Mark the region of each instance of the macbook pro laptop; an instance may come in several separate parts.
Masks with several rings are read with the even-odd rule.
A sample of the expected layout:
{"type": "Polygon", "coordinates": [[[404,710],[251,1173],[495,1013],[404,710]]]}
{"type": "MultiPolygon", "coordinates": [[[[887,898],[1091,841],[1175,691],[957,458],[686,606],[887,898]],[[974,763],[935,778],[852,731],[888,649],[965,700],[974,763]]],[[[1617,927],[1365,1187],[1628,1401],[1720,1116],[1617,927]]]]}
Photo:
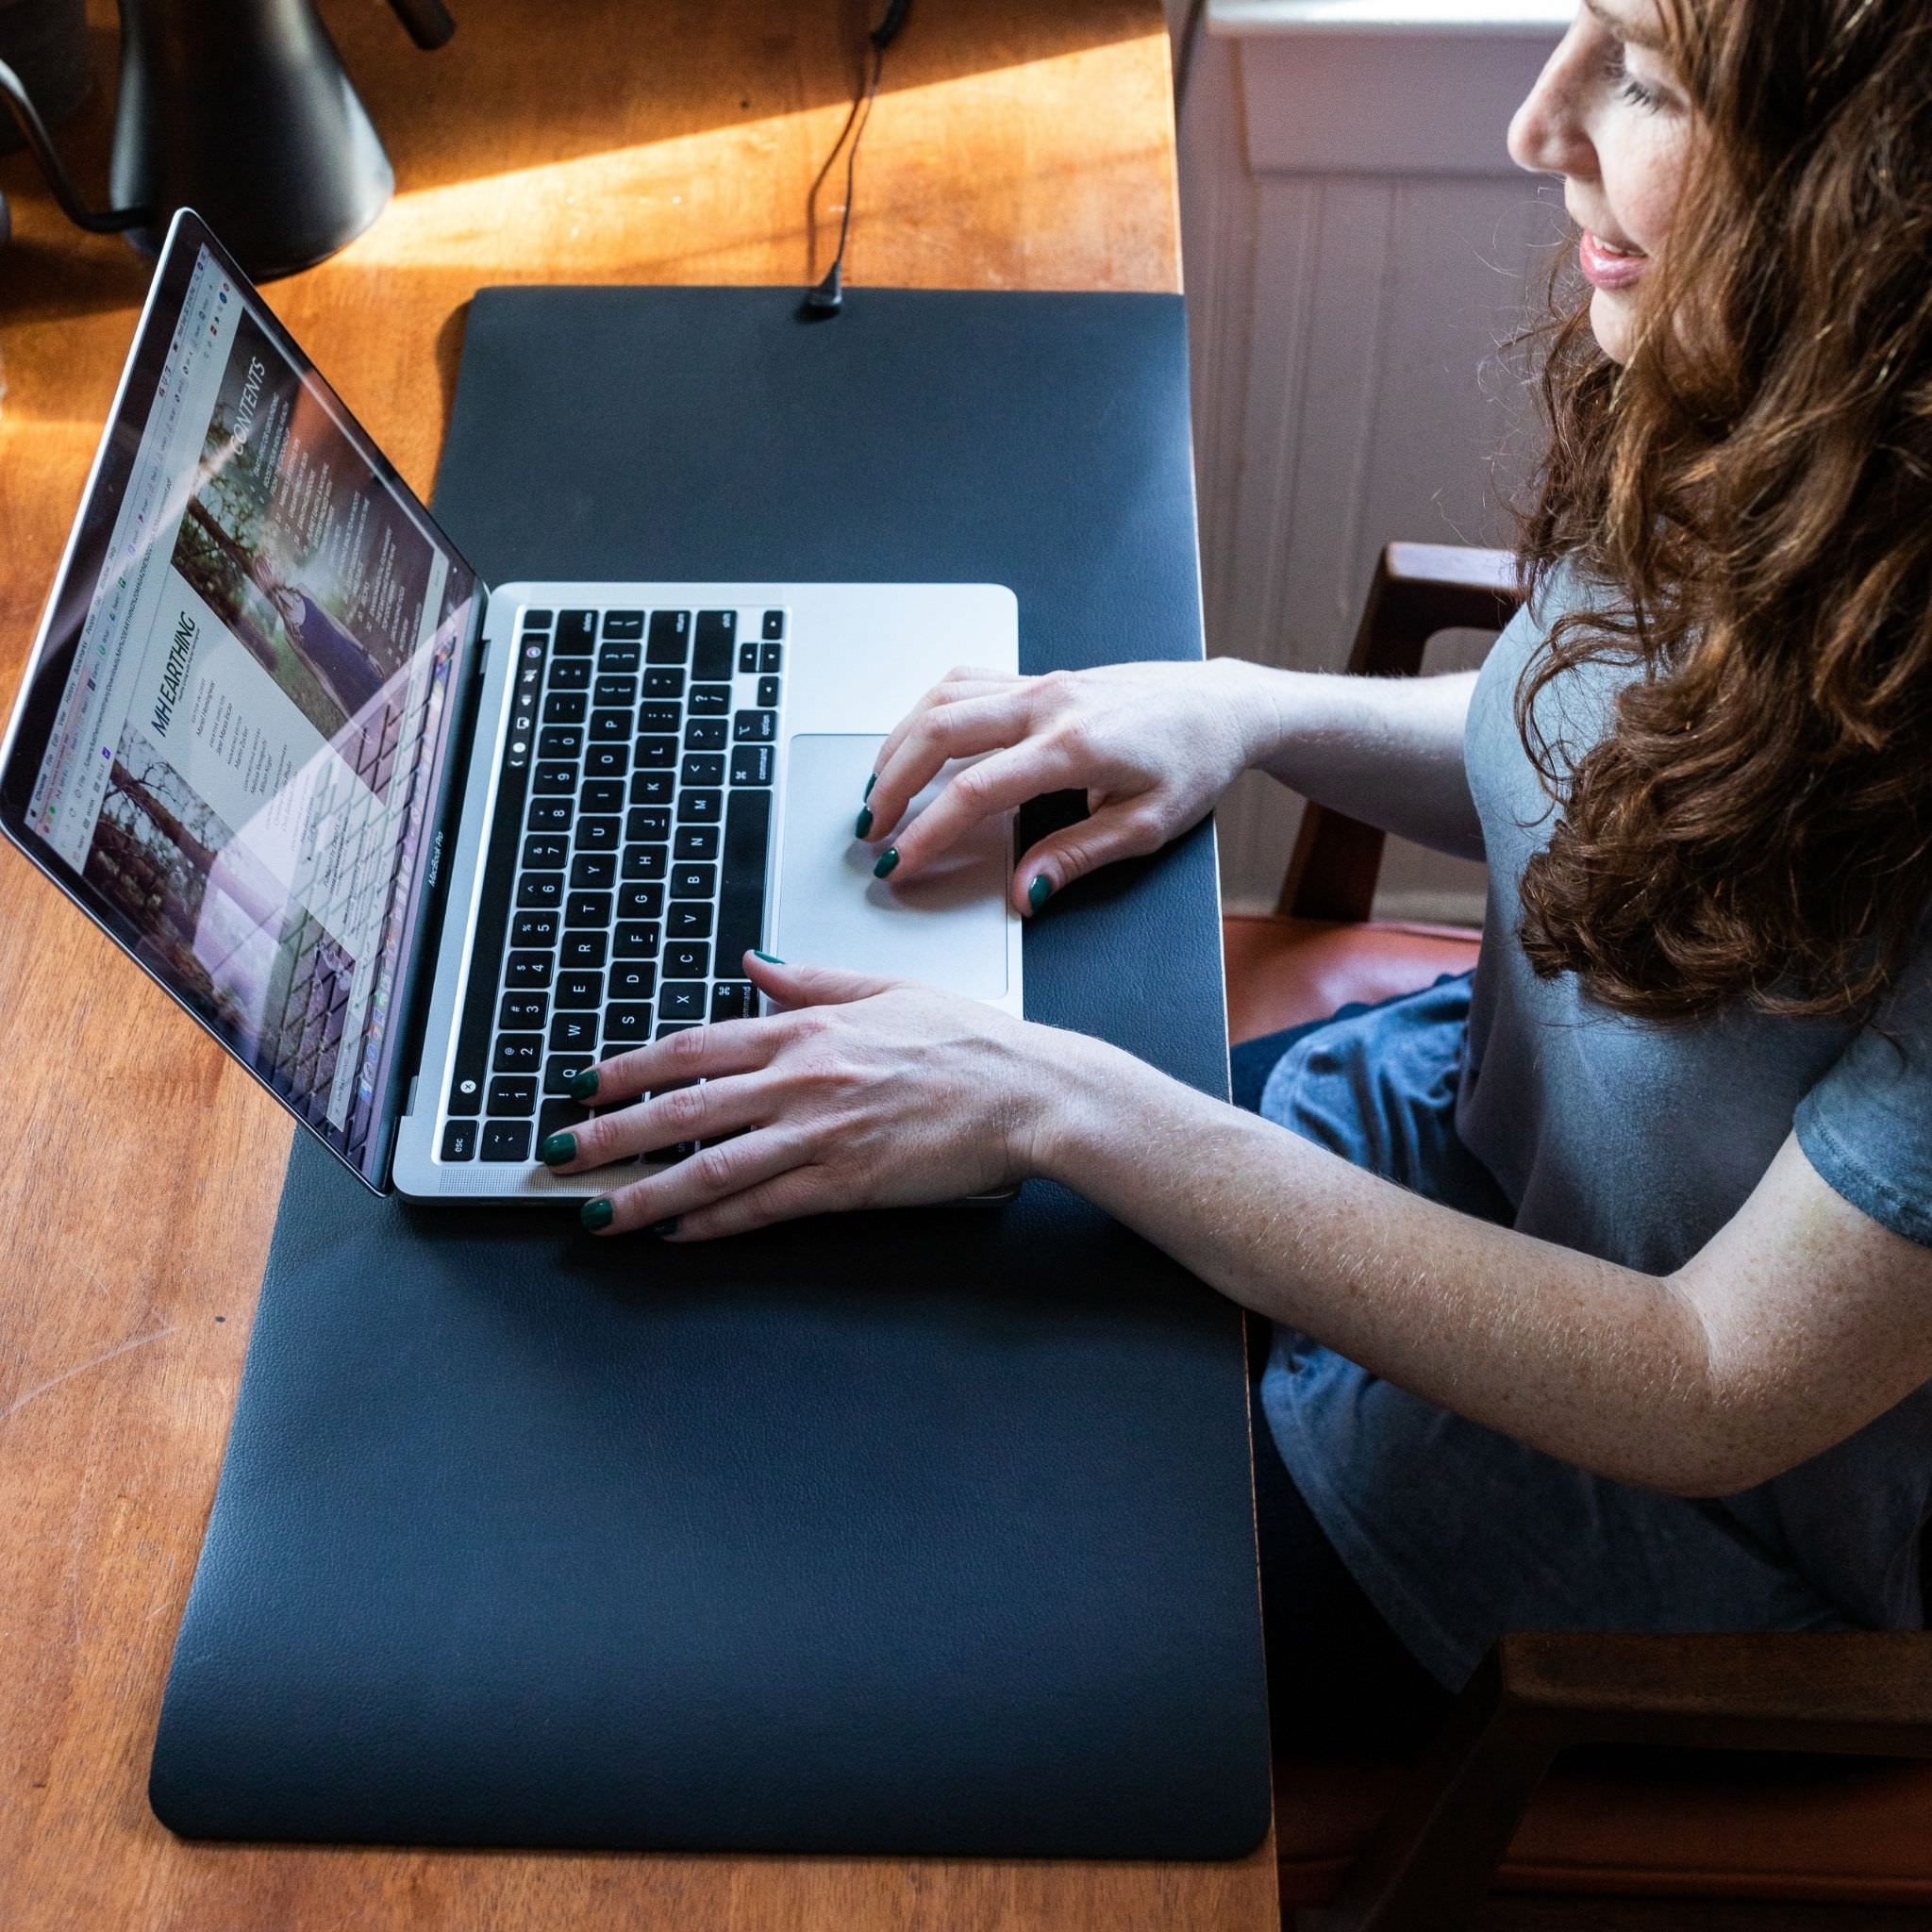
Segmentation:
{"type": "Polygon", "coordinates": [[[567,1084],[581,1068],[678,1028],[757,1013],[744,951],[919,979],[1022,1011],[1020,922],[1008,904],[1012,827],[996,822],[914,882],[879,880],[852,826],[881,741],[922,693],[958,662],[1017,671],[1017,603],[1003,586],[533,581],[487,586],[346,410],[200,221],[184,210],[173,222],[0,752],[0,824],[18,846],[372,1188],[424,1199],[538,1199],[605,1191],[610,1174],[556,1176],[533,1158],[542,1136],[581,1119],[567,1084]]]}

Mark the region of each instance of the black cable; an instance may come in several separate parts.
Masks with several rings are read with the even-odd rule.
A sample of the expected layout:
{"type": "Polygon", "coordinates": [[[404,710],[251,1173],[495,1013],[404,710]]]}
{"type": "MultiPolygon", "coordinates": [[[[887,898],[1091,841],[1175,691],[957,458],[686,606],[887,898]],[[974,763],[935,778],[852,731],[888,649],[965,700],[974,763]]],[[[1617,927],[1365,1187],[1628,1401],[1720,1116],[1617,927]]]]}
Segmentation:
{"type": "Polygon", "coordinates": [[[824,319],[839,313],[842,306],[842,265],[848,241],[855,195],[857,157],[881,81],[885,51],[899,33],[909,11],[911,0],[891,0],[883,16],[868,37],[872,54],[870,76],[854,103],[841,134],[819,176],[821,182],[835,163],[841,144],[846,147],[845,192],[836,253],[828,273],[806,294],[801,311],[808,319],[824,319]]]}
{"type": "Polygon", "coordinates": [[[1198,38],[1206,8],[1207,0],[1191,0],[1180,36],[1175,66],[1175,114],[1177,125],[1185,106],[1193,66],[1198,38]]]}
{"type": "Polygon", "coordinates": [[[815,266],[818,218],[817,208],[819,194],[843,151],[867,98],[863,78],[863,60],[861,56],[861,86],[849,106],[846,119],[813,180],[807,198],[808,235],[812,261],[815,266]]]}

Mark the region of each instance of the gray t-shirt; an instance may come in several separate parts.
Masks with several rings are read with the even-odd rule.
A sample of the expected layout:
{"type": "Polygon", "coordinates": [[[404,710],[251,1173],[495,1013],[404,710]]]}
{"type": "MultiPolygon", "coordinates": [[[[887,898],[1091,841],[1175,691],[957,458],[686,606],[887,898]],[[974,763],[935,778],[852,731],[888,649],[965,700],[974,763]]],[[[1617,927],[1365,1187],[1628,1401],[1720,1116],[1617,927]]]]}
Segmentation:
{"type": "MultiPolygon", "coordinates": [[[[1873,1024],[1791,1020],[1737,1008],[1696,1023],[1663,1024],[1617,1016],[1585,997],[1574,976],[1539,979],[1519,942],[1521,873],[1547,839],[1553,808],[1516,730],[1514,693],[1553,612],[1521,613],[1501,637],[1478,676],[1464,753],[1491,872],[1485,931],[1475,980],[1332,1025],[1292,1049],[1269,1079],[1262,1112],[1418,1191],[1561,1244],[1655,1274],[1675,1270],[1737,1212],[1792,1128],[1821,1178],[1857,1208],[1907,1239],[1932,1246],[1932,949],[1922,949],[1873,1024]],[[1473,1184],[1470,1153],[1501,1191],[1473,1184]]],[[[1923,1389],[1835,1448],[1747,1492],[1702,1504],[1618,1485],[1532,1451],[1397,1390],[1303,1336],[1281,1330],[1263,1382],[1263,1406],[1288,1465],[1348,1565],[1417,1656],[1453,1684],[1500,1628],[1913,1627],[1923,1624],[1917,1539],[1932,1503],[1932,1387],[1923,1389]]],[[[1627,668],[1591,665],[1544,690],[1538,717],[1578,754],[1601,734],[1627,668]]]]}
{"type": "MultiPolygon", "coordinates": [[[[1799,1020],[1736,1008],[1699,1023],[1664,1024],[1620,1017],[1585,998],[1574,975],[1539,979],[1520,944],[1520,881],[1528,858],[1547,841],[1552,807],[1517,733],[1514,693],[1545,626],[1525,612],[1497,641],[1477,681],[1466,735],[1466,770],[1483,827],[1490,879],[1484,942],[1474,988],[1456,1118],[1458,1134],[1516,1204],[1516,1228],[1648,1273],[1673,1272],[1736,1214],[1791,1130],[1819,1176],[1853,1205],[1911,1241],[1932,1245],[1932,959],[1922,949],[1873,1024],[1799,1020]]],[[[1922,1623],[1915,1541],[1932,1497],[1932,1389],[1924,1389],[1838,1447],[1723,1505],[1860,1623],[1890,1626],[1922,1623]]],[[[1584,748],[1607,727],[1614,692],[1634,672],[1591,665],[1543,691],[1538,721],[1584,748]]]]}

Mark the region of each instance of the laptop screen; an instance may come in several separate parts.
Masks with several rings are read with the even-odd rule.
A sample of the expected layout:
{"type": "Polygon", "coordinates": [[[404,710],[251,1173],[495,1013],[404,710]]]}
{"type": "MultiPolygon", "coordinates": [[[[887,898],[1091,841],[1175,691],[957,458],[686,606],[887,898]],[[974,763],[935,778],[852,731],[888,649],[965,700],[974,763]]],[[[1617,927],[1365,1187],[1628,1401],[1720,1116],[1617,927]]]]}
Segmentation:
{"type": "Polygon", "coordinates": [[[389,1147],[382,1119],[454,700],[478,586],[473,573],[198,225],[184,216],[171,235],[25,691],[5,775],[8,825],[181,1001],[371,1184],[379,1184],[389,1147]]]}

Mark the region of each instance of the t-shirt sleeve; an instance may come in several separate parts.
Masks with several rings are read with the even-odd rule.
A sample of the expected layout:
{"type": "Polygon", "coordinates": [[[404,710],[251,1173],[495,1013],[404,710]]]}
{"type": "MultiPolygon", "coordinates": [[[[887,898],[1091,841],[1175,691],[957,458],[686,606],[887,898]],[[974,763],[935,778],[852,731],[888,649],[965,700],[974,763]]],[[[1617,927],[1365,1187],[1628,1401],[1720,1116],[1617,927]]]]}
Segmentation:
{"type": "Polygon", "coordinates": [[[1878,1014],[1859,1030],[1838,1060],[1801,1100],[1792,1121],[1798,1141],[1815,1170],[1836,1192],[1887,1227],[1915,1242],[1932,1247],[1932,952],[1922,943],[1878,1014]]]}

